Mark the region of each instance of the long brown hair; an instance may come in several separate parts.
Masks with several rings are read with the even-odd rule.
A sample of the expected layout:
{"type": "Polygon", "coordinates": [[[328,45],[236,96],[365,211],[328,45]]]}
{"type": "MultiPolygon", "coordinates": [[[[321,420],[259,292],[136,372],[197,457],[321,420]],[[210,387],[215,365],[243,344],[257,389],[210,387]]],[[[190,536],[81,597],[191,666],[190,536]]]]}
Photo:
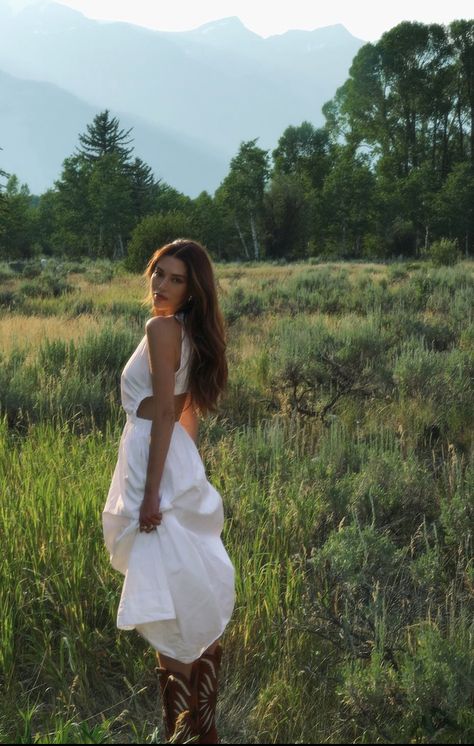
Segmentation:
{"type": "MultiPolygon", "coordinates": [[[[151,287],[151,278],[158,260],[165,255],[177,257],[187,266],[188,294],[184,304],[176,311],[183,313],[184,325],[191,343],[192,351],[189,373],[189,387],[194,405],[201,415],[216,412],[219,397],[226,387],[228,376],[228,369],[226,357],[226,339],[224,318],[218,303],[216,283],[212,264],[207,251],[201,244],[190,239],[180,238],[157,249],[150,259],[143,274],[148,282],[148,294],[144,301],[147,305],[153,302],[151,287]]],[[[152,315],[157,315],[155,307],[152,315]]]]}

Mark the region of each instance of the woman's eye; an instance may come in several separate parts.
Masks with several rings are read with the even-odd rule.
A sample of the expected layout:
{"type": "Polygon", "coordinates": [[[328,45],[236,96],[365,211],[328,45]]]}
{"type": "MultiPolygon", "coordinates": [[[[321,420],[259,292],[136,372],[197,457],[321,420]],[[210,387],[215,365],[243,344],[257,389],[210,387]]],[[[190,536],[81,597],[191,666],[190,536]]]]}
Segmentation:
{"type": "MultiPolygon", "coordinates": [[[[156,270],[153,272],[153,276],[156,276],[161,277],[163,273],[162,272],[161,270],[156,270]]],[[[174,282],[179,283],[183,282],[178,278],[173,278],[174,282]]]]}

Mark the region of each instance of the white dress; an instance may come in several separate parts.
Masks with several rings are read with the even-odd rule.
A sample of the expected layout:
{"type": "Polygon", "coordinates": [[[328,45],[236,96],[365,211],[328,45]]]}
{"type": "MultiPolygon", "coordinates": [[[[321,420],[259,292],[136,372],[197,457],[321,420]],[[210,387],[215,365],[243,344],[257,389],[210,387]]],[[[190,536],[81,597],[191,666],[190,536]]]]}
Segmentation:
{"type": "MultiPolygon", "coordinates": [[[[113,568],[125,575],[117,616],[117,628],[125,630],[135,629],[159,652],[185,663],[193,662],[222,634],[232,614],[235,600],[234,568],[220,538],[224,520],[222,498],[207,479],[204,466],[193,439],[179,422],[175,422],[160,484],[162,523],[151,533],[139,532],[139,512],[144,494],[149,453],[151,421],[137,417],[136,412],[142,399],[153,394],[146,333],[125,366],[121,376],[121,400],[128,417],[120,439],[118,457],[102,516],[104,539],[113,568]]],[[[175,375],[175,394],[186,392],[191,349],[186,330],[182,324],[181,366],[175,375]]]]}

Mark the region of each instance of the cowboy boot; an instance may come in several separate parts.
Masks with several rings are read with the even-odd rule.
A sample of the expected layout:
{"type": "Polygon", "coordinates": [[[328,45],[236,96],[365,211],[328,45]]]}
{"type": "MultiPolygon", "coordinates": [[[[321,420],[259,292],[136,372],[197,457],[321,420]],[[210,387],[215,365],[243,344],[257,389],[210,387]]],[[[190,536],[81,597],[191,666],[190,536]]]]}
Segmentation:
{"type": "Polygon", "coordinates": [[[190,742],[198,743],[199,729],[199,716],[197,696],[197,671],[193,668],[189,682],[186,676],[178,672],[172,672],[165,668],[157,667],[156,670],[159,676],[162,699],[162,710],[167,742],[179,744],[190,742]]]}
{"type": "Polygon", "coordinates": [[[218,679],[222,655],[222,647],[219,643],[213,654],[205,653],[195,662],[194,666],[198,672],[197,685],[199,716],[199,744],[220,744],[215,723],[215,717],[218,687],[218,679]]]}

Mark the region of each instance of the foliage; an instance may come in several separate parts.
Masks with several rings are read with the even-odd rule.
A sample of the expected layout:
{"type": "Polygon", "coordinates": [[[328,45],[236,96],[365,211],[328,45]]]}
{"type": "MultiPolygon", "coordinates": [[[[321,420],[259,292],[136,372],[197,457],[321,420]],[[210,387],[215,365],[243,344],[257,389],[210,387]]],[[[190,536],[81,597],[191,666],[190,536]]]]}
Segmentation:
{"type": "Polygon", "coordinates": [[[427,255],[432,261],[435,266],[450,266],[455,264],[460,261],[460,255],[457,241],[444,238],[432,243],[428,251],[427,255]]]}
{"type": "Polygon", "coordinates": [[[177,211],[175,212],[153,214],[143,218],[134,230],[129,244],[126,265],[129,270],[143,272],[148,261],[155,250],[179,237],[187,236],[191,228],[190,220],[185,213],[177,211]]]}
{"type": "MultiPolygon", "coordinates": [[[[436,268],[418,263],[385,265],[253,263],[216,265],[228,327],[229,384],[218,416],[201,421],[198,445],[210,480],[223,497],[226,516],[223,539],[236,569],[237,605],[225,635],[219,725],[225,742],[470,743],[473,737],[473,489],[472,311],[474,287],[471,263],[436,268]],[[294,406],[281,374],[300,375],[295,403],[314,407],[316,416],[294,406]]],[[[117,632],[115,623],[122,579],[111,567],[101,537],[100,516],[115,462],[124,419],[119,402],[119,372],[143,332],[146,310],[140,307],[141,280],[110,260],[59,263],[52,260],[2,264],[5,287],[17,304],[1,310],[2,353],[0,357],[0,508],[4,537],[0,562],[0,699],[1,739],[13,742],[159,742],[162,725],[156,708],[155,654],[137,634],[117,632]],[[75,287],[76,291],[40,298],[24,297],[20,290],[26,283],[34,294],[55,278],[75,287]]]]}

